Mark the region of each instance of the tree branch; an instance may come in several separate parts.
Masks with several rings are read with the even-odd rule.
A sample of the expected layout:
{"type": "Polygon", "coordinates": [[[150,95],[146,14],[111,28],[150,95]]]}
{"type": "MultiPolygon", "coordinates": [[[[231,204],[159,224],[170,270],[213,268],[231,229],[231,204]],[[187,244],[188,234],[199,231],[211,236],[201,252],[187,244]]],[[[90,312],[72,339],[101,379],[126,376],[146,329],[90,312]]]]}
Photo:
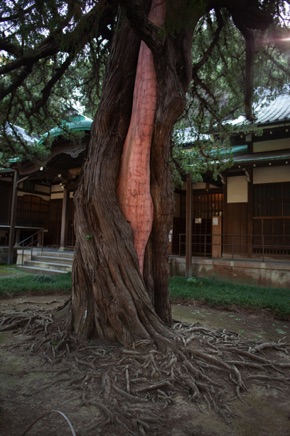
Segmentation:
{"type": "Polygon", "coordinates": [[[242,34],[245,40],[246,48],[246,54],[245,77],[245,82],[244,86],[245,86],[244,90],[245,96],[244,102],[245,108],[245,114],[246,118],[250,121],[254,121],[256,119],[252,111],[253,89],[254,75],[253,70],[254,62],[254,58],[255,42],[254,35],[252,30],[246,28],[240,20],[236,18],[232,18],[235,24],[242,34]]]}
{"type": "Polygon", "coordinates": [[[10,85],[5,88],[0,88],[0,100],[4,99],[6,96],[14,92],[17,88],[21,86],[25,80],[30,74],[32,71],[32,65],[26,65],[23,69],[20,74],[17,75],[15,79],[10,85]]]}
{"type": "Polygon", "coordinates": [[[112,21],[114,14],[115,0],[109,3],[105,0],[103,0],[96,5],[88,14],[82,17],[72,32],[68,33],[63,33],[61,28],[59,28],[49,35],[36,49],[31,51],[20,58],[13,61],[5,65],[0,68],[0,74],[7,74],[20,68],[24,67],[21,72],[9,86],[0,90],[0,100],[7,96],[23,83],[31,72],[34,65],[40,60],[54,55],[59,52],[68,53],[73,56],[81,50],[89,40],[96,36],[101,35],[103,31],[107,33],[107,27],[112,21]]]}
{"type": "Polygon", "coordinates": [[[59,27],[53,32],[43,41],[39,44],[37,48],[29,52],[21,58],[11,62],[5,65],[0,68],[0,74],[6,74],[25,65],[35,63],[39,60],[53,55],[59,52],[67,53],[78,52],[93,36],[101,35],[103,31],[107,32],[107,25],[110,24],[112,16],[112,8],[115,2],[112,2],[109,6],[105,0],[100,2],[86,15],[81,18],[72,32],[63,33],[63,26],[59,27]]]}
{"type": "Polygon", "coordinates": [[[5,65],[0,68],[0,74],[6,74],[13,71],[18,69],[24,66],[31,65],[35,63],[39,60],[46,57],[51,56],[55,54],[59,51],[60,45],[52,36],[49,36],[34,50],[20,58],[5,65]]]}
{"type": "Polygon", "coordinates": [[[120,5],[124,8],[127,17],[129,21],[132,28],[135,32],[146,44],[150,49],[154,57],[158,57],[162,55],[163,42],[160,36],[160,28],[156,26],[151,22],[148,19],[146,10],[144,8],[143,1],[142,3],[138,0],[119,0],[120,5]]]}
{"type": "Polygon", "coordinates": [[[23,52],[21,48],[18,45],[10,43],[6,38],[0,38],[0,50],[6,51],[8,53],[17,57],[22,56],[23,52]]]}
{"type": "Polygon", "coordinates": [[[227,8],[233,17],[240,20],[244,26],[251,29],[266,30],[273,21],[271,14],[262,6],[258,0],[208,0],[209,9],[217,8],[227,8]]]}
{"type": "Polygon", "coordinates": [[[69,67],[71,63],[73,60],[73,58],[69,56],[61,66],[59,67],[54,75],[48,82],[41,92],[42,93],[42,97],[32,108],[28,115],[28,117],[38,112],[40,108],[44,106],[44,105],[47,101],[50,95],[50,93],[53,87],[64,74],[69,67]]]}
{"type": "Polygon", "coordinates": [[[215,9],[215,11],[218,23],[218,26],[215,32],[211,43],[204,54],[201,60],[193,66],[193,75],[203,66],[210,57],[213,51],[213,50],[218,43],[221,32],[224,26],[224,21],[219,9],[215,9]]]}
{"type": "Polygon", "coordinates": [[[246,46],[246,56],[245,79],[245,114],[247,119],[251,121],[255,120],[252,110],[253,86],[254,42],[255,44],[253,29],[266,30],[273,21],[272,17],[266,9],[262,7],[258,0],[239,0],[234,1],[228,0],[209,0],[209,5],[211,8],[218,7],[224,7],[228,9],[236,26],[240,31],[244,37],[246,46]]]}
{"type": "Polygon", "coordinates": [[[23,9],[22,8],[21,13],[17,13],[13,15],[3,16],[0,17],[0,23],[6,22],[9,21],[18,21],[21,15],[22,18],[24,14],[25,15],[29,13],[35,8],[34,5],[31,5],[25,9],[23,9]]]}
{"type": "Polygon", "coordinates": [[[284,66],[280,63],[278,62],[276,58],[265,49],[264,48],[263,52],[266,57],[268,57],[268,58],[275,66],[276,67],[282,71],[282,72],[288,76],[289,74],[289,68],[288,68],[284,66]]]}

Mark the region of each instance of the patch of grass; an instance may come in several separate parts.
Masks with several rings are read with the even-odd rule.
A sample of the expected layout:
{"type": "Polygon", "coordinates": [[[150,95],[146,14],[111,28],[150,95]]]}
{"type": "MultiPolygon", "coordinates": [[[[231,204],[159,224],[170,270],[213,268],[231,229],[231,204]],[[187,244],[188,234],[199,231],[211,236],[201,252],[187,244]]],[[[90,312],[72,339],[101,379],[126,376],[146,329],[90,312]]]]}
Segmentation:
{"type": "Polygon", "coordinates": [[[20,272],[20,271],[16,266],[12,265],[2,265],[1,263],[0,268],[0,278],[3,276],[14,276],[15,274],[20,275],[26,275],[26,273],[24,272],[20,272]]]}
{"type": "Polygon", "coordinates": [[[213,278],[189,278],[176,276],[171,278],[169,287],[171,300],[173,302],[187,302],[191,300],[200,301],[215,307],[228,307],[235,306],[243,308],[257,310],[266,309],[283,319],[290,319],[290,290],[284,289],[264,287],[231,282],[213,278]]]}
{"type": "MultiPolygon", "coordinates": [[[[290,320],[290,289],[269,288],[230,282],[221,280],[214,278],[201,278],[191,277],[189,278],[176,276],[171,278],[169,284],[170,298],[173,303],[179,302],[188,303],[192,301],[198,301],[213,307],[218,307],[229,308],[234,306],[247,309],[260,310],[264,309],[270,311],[275,315],[282,319],[290,320]]],[[[72,285],[71,273],[53,275],[45,274],[40,275],[23,272],[15,266],[0,265],[0,298],[19,295],[39,295],[65,293],[70,293],[72,285]]]]}
{"type": "Polygon", "coordinates": [[[70,293],[72,285],[71,273],[50,275],[48,274],[44,274],[40,275],[28,273],[21,273],[14,267],[14,275],[1,274],[2,266],[0,268],[0,297],[4,298],[19,295],[43,295],[47,294],[70,293]]]}

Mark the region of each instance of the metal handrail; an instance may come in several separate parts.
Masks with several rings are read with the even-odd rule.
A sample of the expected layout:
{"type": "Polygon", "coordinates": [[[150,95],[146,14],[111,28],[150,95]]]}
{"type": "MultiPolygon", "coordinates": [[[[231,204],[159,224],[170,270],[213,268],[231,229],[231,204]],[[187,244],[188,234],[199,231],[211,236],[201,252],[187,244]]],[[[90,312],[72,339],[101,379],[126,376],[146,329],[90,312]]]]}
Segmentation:
{"type": "Polygon", "coordinates": [[[24,263],[24,251],[29,247],[31,247],[31,259],[33,254],[34,243],[37,242],[37,246],[38,250],[40,247],[41,252],[43,251],[44,239],[44,229],[42,228],[28,237],[21,241],[17,243],[17,246],[22,246],[21,261],[22,266],[24,263]]]}

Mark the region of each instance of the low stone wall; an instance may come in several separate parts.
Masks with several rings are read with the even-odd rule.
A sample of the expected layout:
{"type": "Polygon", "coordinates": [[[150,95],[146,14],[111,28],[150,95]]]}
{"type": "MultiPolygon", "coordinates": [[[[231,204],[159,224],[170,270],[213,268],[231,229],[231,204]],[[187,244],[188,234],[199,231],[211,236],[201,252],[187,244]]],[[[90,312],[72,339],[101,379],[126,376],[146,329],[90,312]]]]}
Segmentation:
{"type": "MultiPolygon", "coordinates": [[[[8,247],[4,246],[5,247],[0,247],[0,264],[7,264],[8,258],[8,247]]],[[[16,253],[16,249],[14,249],[13,252],[13,263],[16,263],[16,259],[17,255],[16,253]]]]}
{"type": "MultiPolygon", "coordinates": [[[[211,259],[192,257],[192,275],[196,277],[215,277],[239,282],[259,285],[264,286],[282,288],[290,290],[290,262],[267,260],[263,261],[248,259],[211,259]]],[[[170,275],[185,275],[185,257],[178,257],[170,256],[169,261],[170,275]]]]}

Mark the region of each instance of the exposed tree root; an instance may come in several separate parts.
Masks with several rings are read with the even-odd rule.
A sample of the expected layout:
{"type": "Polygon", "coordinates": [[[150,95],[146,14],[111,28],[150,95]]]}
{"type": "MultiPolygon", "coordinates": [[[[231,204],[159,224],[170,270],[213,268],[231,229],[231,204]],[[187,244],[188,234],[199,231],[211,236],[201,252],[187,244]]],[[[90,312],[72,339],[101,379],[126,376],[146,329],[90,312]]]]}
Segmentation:
{"type": "Polygon", "coordinates": [[[59,319],[53,322],[53,312],[36,311],[31,312],[5,314],[1,322],[1,330],[9,330],[29,334],[25,347],[31,352],[41,353],[46,363],[60,369],[42,389],[48,389],[55,384],[62,383],[74,390],[80,407],[96,408],[95,419],[87,428],[81,430],[85,434],[90,434],[97,430],[103,429],[105,434],[114,434],[117,427],[119,435],[153,434],[162,427],[170,412],[170,407],[180,398],[190,404],[198,413],[213,410],[226,421],[231,419],[231,400],[238,398],[243,401],[243,394],[252,388],[253,384],[261,384],[276,389],[282,389],[290,383],[289,370],[289,344],[281,343],[256,343],[242,340],[237,334],[223,330],[211,330],[196,324],[175,323],[173,330],[177,337],[171,348],[167,346],[167,351],[161,351],[152,345],[141,343],[130,349],[102,341],[82,341],[66,333],[63,322],[59,319]],[[155,406],[158,402],[158,416],[155,406]],[[29,337],[33,337],[33,345],[29,337]]]}

